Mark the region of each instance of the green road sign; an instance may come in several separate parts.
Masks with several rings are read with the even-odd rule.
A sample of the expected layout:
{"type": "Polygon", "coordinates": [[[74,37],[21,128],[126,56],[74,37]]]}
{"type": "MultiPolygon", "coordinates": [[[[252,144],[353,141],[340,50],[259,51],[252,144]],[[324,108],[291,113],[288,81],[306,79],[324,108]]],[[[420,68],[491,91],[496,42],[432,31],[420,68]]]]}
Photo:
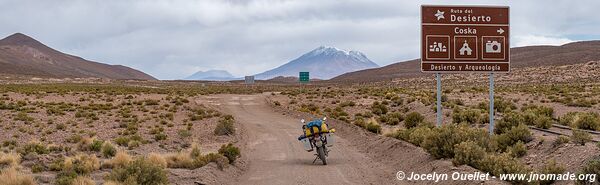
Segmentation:
{"type": "Polygon", "coordinates": [[[299,72],[299,81],[302,83],[308,83],[310,78],[309,77],[309,72],[299,72]]]}

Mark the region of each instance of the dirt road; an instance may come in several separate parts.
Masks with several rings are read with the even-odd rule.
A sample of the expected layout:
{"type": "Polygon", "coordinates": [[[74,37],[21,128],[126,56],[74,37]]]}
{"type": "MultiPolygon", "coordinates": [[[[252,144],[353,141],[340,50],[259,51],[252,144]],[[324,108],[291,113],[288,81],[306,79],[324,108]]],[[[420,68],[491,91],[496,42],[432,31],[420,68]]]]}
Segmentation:
{"type": "Polygon", "coordinates": [[[358,151],[344,138],[338,137],[334,146],[331,150],[328,160],[328,165],[324,166],[318,161],[313,165],[314,154],[303,150],[303,145],[296,139],[301,133],[301,124],[298,119],[286,116],[276,112],[267,103],[264,95],[220,95],[208,97],[204,101],[218,107],[227,113],[235,116],[237,122],[244,127],[246,145],[243,154],[249,165],[247,172],[239,179],[239,184],[393,184],[398,183],[395,178],[396,171],[391,167],[374,161],[358,151]]]}

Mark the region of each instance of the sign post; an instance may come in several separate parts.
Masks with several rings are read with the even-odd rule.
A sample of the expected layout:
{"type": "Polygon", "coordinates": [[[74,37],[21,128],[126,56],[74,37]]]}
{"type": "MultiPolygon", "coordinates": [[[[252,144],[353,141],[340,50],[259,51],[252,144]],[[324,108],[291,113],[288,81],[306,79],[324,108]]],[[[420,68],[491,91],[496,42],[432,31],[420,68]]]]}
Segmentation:
{"type": "Polygon", "coordinates": [[[308,83],[310,81],[309,72],[299,72],[299,82],[302,83],[308,83]]]}
{"type": "Polygon", "coordinates": [[[509,7],[505,6],[452,6],[422,5],[421,10],[421,71],[425,73],[435,73],[437,81],[437,106],[438,126],[442,124],[441,103],[441,73],[490,73],[490,133],[493,133],[494,120],[493,97],[493,73],[507,73],[510,71],[509,18],[509,7]]]}
{"type": "Polygon", "coordinates": [[[441,77],[440,73],[436,73],[437,89],[437,126],[440,127],[441,127],[442,123],[442,118],[443,114],[442,113],[441,96],[442,91],[441,88],[441,77]]]}
{"type": "Polygon", "coordinates": [[[490,102],[489,107],[489,122],[490,126],[489,129],[489,133],[492,134],[494,133],[494,111],[495,113],[494,104],[494,75],[495,74],[491,73],[489,75],[489,82],[490,80],[489,89],[490,102]]]}

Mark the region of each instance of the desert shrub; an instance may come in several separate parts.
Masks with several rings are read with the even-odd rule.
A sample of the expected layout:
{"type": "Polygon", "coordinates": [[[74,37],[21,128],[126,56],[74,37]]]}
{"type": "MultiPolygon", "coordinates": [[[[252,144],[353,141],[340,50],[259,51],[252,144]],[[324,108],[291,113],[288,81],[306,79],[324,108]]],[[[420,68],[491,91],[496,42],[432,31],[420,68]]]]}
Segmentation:
{"type": "Polygon", "coordinates": [[[169,168],[182,168],[193,169],[194,167],[194,161],[190,155],[189,154],[189,153],[182,152],[178,152],[178,153],[171,154],[166,156],[165,159],[169,168]]]}
{"type": "Polygon", "coordinates": [[[495,101],[494,99],[494,109],[498,111],[498,112],[502,112],[502,113],[511,111],[517,109],[516,105],[512,102],[513,101],[507,100],[499,97],[496,97],[495,101]]]}
{"type": "Polygon", "coordinates": [[[502,119],[497,122],[494,128],[494,133],[497,134],[501,134],[508,131],[514,127],[515,127],[524,122],[524,119],[522,115],[515,112],[509,112],[504,115],[502,119]]]}
{"type": "Polygon", "coordinates": [[[128,165],[132,160],[132,158],[129,154],[124,151],[118,151],[115,156],[108,161],[103,164],[104,167],[113,168],[124,167],[128,165]]]}
{"type": "Polygon", "coordinates": [[[404,120],[404,118],[402,114],[398,112],[393,112],[395,113],[390,113],[383,115],[379,118],[380,121],[389,125],[396,125],[400,123],[400,122],[404,120]]]}
{"type": "Polygon", "coordinates": [[[353,124],[364,128],[366,126],[366,122],[364,118],[360,116],[356,116],[353,121],[353,124]]]}
{"type": "Polygon", "coordinates": [[[536,114],[537,115],[541,115],[549,117],[553,117],[554,112],[553,108],[549,107],[533,105],[527,105],[523,107],[520,109],[524,112],[530,111],[536,114]]]}
{"type": "MultiPolygon", "coordinates": [[[[154,139],[157,141],[166,140],[168,136],[165,134],[161,132],[162,133],[158,133],[154,135],[154,139]]],[[[135,146],[135,144],[128,143],[129,148],[130,147],[135,146]]],[[[136,147],[140,145],[138,143],[136,147]]]]}
{"type": "Polygon", "coordinates": [[[16,169],[16,168],[12,167],[11,168],[5,169],[0,172],[0,179],[2,179],[1,183],[0,184],[5,185],[33,185],[37,184],[33,178],[29,175],[24,174],[20,172],[16,169]]]}
{"type": "Polygon", "coordinates": [[[214,134],[217,135],[231,135],[235,133],[234,123],[234,119],[233,116],[229,115],[224,115],[226,116],[222,116],[217,125],[214,131],[214,134]]]}
{"type": "Polygon", "coordinates": [[[45,154],[49,153],[47,146],[39,142],[33,141],[34,142],[30,142],[27,144],[16,150],[23,156],[24,156],[31,153],[38,154],[45,154]]]}
{"type": "Polygon", "coordinates": [[[231,163],[228,158],[222,155],[214,154],[212,153],[208,155],[210,155],[212,154],[217,157],[213,157],[212,161],[216,163],[218,168],[221,170],[229,166],[226,166],[231,163]]]}
{"type": "Polygon", "coordinates": [[[51,162],[48,166],[48,169],[51,171],[59,171],[63,170],[64,166],[64,161],[65,159],[61,157],[61,158],[56,159],[51,162]]]}
{"type": "Polygon", "coordinates": [[[382,115],[387,113],[388,111],[388,110],[387,106],[382,103],[378,101],[375,101],[371,106],[371,112],[376,115],[382,115]]]}
{"type": "Polygon", "coordinates": [[[6,153],[0,152],[0,169],[2,169],[8,167],[15,167],[20,164],[21,160],[21,156],[17,153],[6,153]]]}
{"type": "Polygon", "coordinates": [[[104,143],[104,141],[95,139],[96,138],[92,138],[84,137],[86,138],[82,138],[78,143],[78,146],[79,150],[84,151],[100,151],[103,143],[104,143]]]}
{"type": "Polygon", "coordinates": [[[94,185],[96,184],[90,177],[84,176],[78,176],[72,181],[71,185],[94,185]]]}
{"type": "Polygon", "coordinates": [[[425,149],[436,158],[450,158],[454,157],[454,149],[455,145],[459,144],[466,141],[472,141],[476,143],[482,147],[486,146],[489,141],[489,134],[484,131],[486,130],[475,128],[471,128],[465,125],[448,124],[450,125],[444,125],[440,127],[433,128],[430,133],[426,136],[421,145],[425,149]]]}
{"type": "Polygon", "coordinates": [[[404,140],[406,141],[407,136],[406,135],[410,133],[405,129],[398,129],[392,132],[387,133],[383,136],[390,137],[397,139],[404,140]]]}
{"type": "Polygon", "coordinates": [[[224,156],[220,154],[212,153],[210,153],[206,155],[202,155],[195,158],[193,158],[193,168],[198,168],[204,166],[209,163],[212,162],[213,162],[217,163],[218,167],[218,168],[222,169],[226,167],[226,166],[229,162],[227,158],[224,156]]]}
{"type": "MultiPolygon", "coordinates": [[[[564,166],[557,163],[556,160],[553,159],[549,161],[540,169],[540,173],[543,174],[554,174],[559,175],[564,173],[566,169],[565,168],[564,166]]],[[[552,180],[546,180],[538,182],[542,185],[549,185],[554,183],[554,181],[552,180]]]]}
{"type": "Polygon", "coordinates": [[[189,130],[183,129],[177,131],[177,134],[182,138],[190,138],[188,137],[192,136],[192,132],[190,131],[191,130],[191,126],[187,125],[189,126],[188,128],[189,130]]]}
{"type": "Polygon", "coordinates": [[[1,146],[4,147],[5,147],[12,150],[13,149],[17,146],[17,141],[15,140],[7,140],[3,141],[1,146]]]}
{"type": "Polygon", "coordinates": [[[78,174],[72,170],[64,170],[62,171],[61,171],[57,174],[55,179],[54,184],[59,185],[72,185],[74,180],[78,177],[78,174]]]}
{"type": "Polygon", "coordinates": [[[138,146],[145,141],[144,140],[141,136],[137,135],[123,136],[121,136],[114,139],[115,143],[121,146],[125,146],[130,148],[134,148],[138,146]],[[137,146],[135,146],[136,144],[137,146]]]}
{"type": "Polygon", "coordinates": [[[63,130],[67,127],[66,126],[64,123],[60,123],[56,125],[56,129],[59,130],[63,130]]]}
{"type": "Polygon", "coordinates": [[[210,153],[206,155],[202,155],[199,149],[196,144],[193,144],[191,148],[185,152],[180,152],[172,154],[167,155],[164,159],[166,161],[166,165],[170,168],[181,168],[194,169],[199,168],[211,162],[217,163],[218,167],[222,170],[229,162],[229,156],[233,161],[239,157],[239,149],[231,145],[223,145],[219,150],[220,153],[210,153]],[[223,155],[227,155],[227,157],[223,155]]]}
{"type": "Polygon", "coordinates": [[[145,158],[139,158],[124,167],[117,168],[112,170],[112,172],[108,175],[107,179],[110,180],[128,184],[151,185],[160,185],[169,184],[166,171],[162,167],[158,165],[153,163],[145,158]]]}
{"type": "Polygon", "coordinates": [[[339,104],[341,105],[339,106],[344,107],[349,107],[347,106],[352,107],[353,107],[357,104],[353,101],[345,101],[339,104]]]}
{"type": "Polygon", "coordinates": [[[78,174],[83,174],[81,175],[89,174],[94,171],[99,169],[100,167],[100,163],[98,159],[95,155],[79,154],[73,157],[69,157],[65,158],[63,171],[73,171],[77,173],[78,174]]]}
{"type": "Polygon", "coordinates": [[[460,143],[455,146],[454,153],[454,157],[452,161],[454,165],[462,165],[466,164],[474,167],[479,165],[480,161],[486,154],[486,153],[485,149],[481,147],[476,143],[472,141],[466,141],[460,143]]]}
{"type": "MultiPolygon", "coordinates": [[[[136,140],[132,140],[128,142],[127,146],[129,150],[131,150],[138,147],[142,144],[140,141],[136,140]]],[[[156,140],[159,141],[161,140],[160,139],[165,140],[166,139],[166,135],[162,134],[165,136],[161,136],[162,133],[160,134],[155,135],[155,140],[156,140]],[[157,140],[157,137],[160,138],[159,140],[157,140]]]]}
{"type": "Polygon", "coordinates": [[[38,163],[33,165],[32,164],[31,169],[32,173],[37,173],[42,172],[46,170],[45,166],[44,166],[41,164],[38,163]]]}
{"type": "Polygon", "coordinates": [[[128,143],[130,139],[128,139],[130,138],[125,136],[121,136],[119,137],[118,137],[114,139],[115,143],[121,146],[127,146],[128,143]]]}
{"type": "Polygon", "coordinates": [[[407,128],[411,128],[416,127],[419,123],[423,122],[424,118],[420,113],[416,112],[412,112],[407,114],[405,119],[404,126],[407,128]]]}
{"type": "Polygon", "coordinates": [[[147,158],[149,162],[150,162],[159,166],[162,168],[166,168],[167,166],[167,162],[165,158],[161,155],[156,153],[150,153],[147,158]]]}
{"type": "MultiPolygon", "coordinates": [[[[576,174],[596,174],[596,176],[600,175],[600,158],[597,157],[587,162],[583,168],[576,174]]],[[[577,184],[594,184],[587,181],[586,181],[580,180],[582,181],[577,181],[577,184]]]]}
{"type": "Polygon", "coordinates": [[[381,125],[374,119],[370,119],[369,122],[364,125],[364,128],[369,131],[375,133],[379,134],[381,131],[381,125]]]}
{"type": "Polygon", "coordinates": [[[600,117],[597,113],[587,112],[568,112],[568,113],[559,118],[559,123],[563,125],[569,126],[580,129],[595,130],[600,130],[600,117]]]}
{"type": "Polygon", "coordinates": [[[506,151],[507,148],[514,145],[520,141],[524,143],[527,143],[533,140],[532,134],[529,129],[528,127],[523,124],[521,124],[516,127],[513,127],[508,131],[502,134],[493,136],[495,142],[497,146],[500,151],[506,151]]]}
{"type": "Polygon", "coordinates": [[[464,109],[462,110],[458,108],[454,108],[452,116],[452,119],[454,123],[460,123],[477,124],[482,123],[483,119],[483,118],[480,111],[475,109],[464,109]]]}
{"type": "Polygon", "coordinates": [[[527,149],[525,145],[522,141],[518,141],[517,143],[507,148],[507,152],[513,157],[518,157],[516,158],[522,157],[527,154],[527,149]]]}
{"type": "Polygon", "coordinates": [[[539,128],[548,129],[548,128],[552,127],[552,119],[550,117],[544,116],[538,116],[534,121],[535,126],[539,128]]]}
{"type": "Polygon", "coordinates": [[[327,108],[326,107],[325,112],[329,114],[332,118],[337,119],[344,121],[347,121],[349,114],[343,110],[344,109],[340,106],[338,106],[333,109],[327,108]]]}
{"type": "Polygon", "coordinates": [[[112,143],[108,142],[104,142],[102,145],[101,150],[102,156],[107,158],[109,157],[113,157],[117,153],[117,149],[116,148],[112,143]]]}
{"type": "Polygon", "coordinates": [[[512,157],[506,153],[501,154],[495,154],[485,155],[476,168],[477,168],[485,172],[488,172],[495,176],[499,176],[501,174],[525,174],[531,171],[527,166],[521,163],[516,159],[512,157]]]}
{"type": "Polygon", "coordinates": [[[29,116],[26,112],[19,112],[15,115],[14,120],[19,121],[25,121],[23,122],[28,123],[34,121],[34,118],[29,116]]]}
{"type": "Polygon", "coordinates": [[[102,147],[104,142],[103,140],[99,140],[95,139],[92,143],[89,148],[92,151],[96,151],[96,152],[100,151],[102,147]]]}
{"type": "MultiPolygon", "coordinates": [[[[314,114],[319,114],[321,113],[321,109],[320,111],[319,107],[312,103],[308,104],[301,104],[299,110],[300,112],[304,112],[314,114]]],[[[290,104],[292,104],[291,101],[290,104]]]]}
{"type": "Polygon", "coordinates": [[[219,148],[218,153],[228,158],[230,164],[234,163],[235,160],[241,156],[239,148],[232,145],[234,144],[230,143],[226,145],[222,145],[220,149],[219,148]]]}
{"type": "Polygon", "coordinates": [[[193,158],[199,157],[201,154],[201,152],[199,144],[195,143],[192,143],[191,148],[189,150],[189,155],[193,158]]]}
{"type": "Polygon", "coordinates": [[[571,141],[572,139],[573,143],[583,145],[588,142],[592,140],[592,139],[591,135],[587,132],[583,131],[584,130],[573,129],[572,132],[571,141]]]}
{"type": "Polygon", "coordinates": [[[50,166],[51,170],[55,171],[59,169],[61,170],[57,175],[54,184],[61,185],[71,185],[78,176],[83,175],[88,175],[92,172],[100,168],[100,164],[98,159],[93,155],[79,154],[73,157],[68,157],[63,160],[57,160],[50,166]],[[60,164],[55,164],[58,163],[63,162],[60,164]]]}
{"type": "Polygon", "coordinates": [[[413,127],[412,130],[409,130],[409,134],[406,136],[408,136],[407,141],[418,146],[421,146],[423,142],[428,136],[431,132],[431,129],[427,127],[413,127]]]}
{"type": "Polygon", "coordinates": [[[553,147],[557,147],[567,143],[570,141],[569,137],[561,135],[556,138],[556,139],[553,143],[553,147]]]}
{"type": "Polygon", "coordinates": [[[591,113],[580,113],[577,120],[574,120],[574,126],[579,129],[596,130],[600,130],[600,117],[597,113],[593,113],[589,112],[591,113]]]}
{"type": "Polygon", "coordinates": [[[77,143],[81,142],[84,138],[80,135],[78,134],[73,134],[67,138],[66,141],[72,143],[77,143]]]}

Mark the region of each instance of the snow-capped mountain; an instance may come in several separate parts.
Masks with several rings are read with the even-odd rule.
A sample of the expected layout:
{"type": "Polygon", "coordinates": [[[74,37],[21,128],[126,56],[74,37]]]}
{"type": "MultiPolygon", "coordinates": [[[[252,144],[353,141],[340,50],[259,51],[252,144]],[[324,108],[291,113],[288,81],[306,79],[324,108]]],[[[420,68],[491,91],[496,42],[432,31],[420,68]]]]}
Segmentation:
{"type": "Polygon", "coordinates": [[[281,66],[271,70],[255,75],[255,79],[269,79],[280,76],[289,76],[298,77],[299,72],[310,72],[310,78],[325,79],[329,79],[342,74],[359,70],[379,67],[378,65],[367,58],[363,53],[356,51],[347,51],[332,47],[321,46],[281,66]]]}
{"type": "Polygon", "coordinates": [[[236,78],[227,71],[223,70],[209,70],[207,71],[199,71],[188,77],[184,79],[187,80],[203,80],[218,81],[222,81],[233,80],[236,78]]]}

